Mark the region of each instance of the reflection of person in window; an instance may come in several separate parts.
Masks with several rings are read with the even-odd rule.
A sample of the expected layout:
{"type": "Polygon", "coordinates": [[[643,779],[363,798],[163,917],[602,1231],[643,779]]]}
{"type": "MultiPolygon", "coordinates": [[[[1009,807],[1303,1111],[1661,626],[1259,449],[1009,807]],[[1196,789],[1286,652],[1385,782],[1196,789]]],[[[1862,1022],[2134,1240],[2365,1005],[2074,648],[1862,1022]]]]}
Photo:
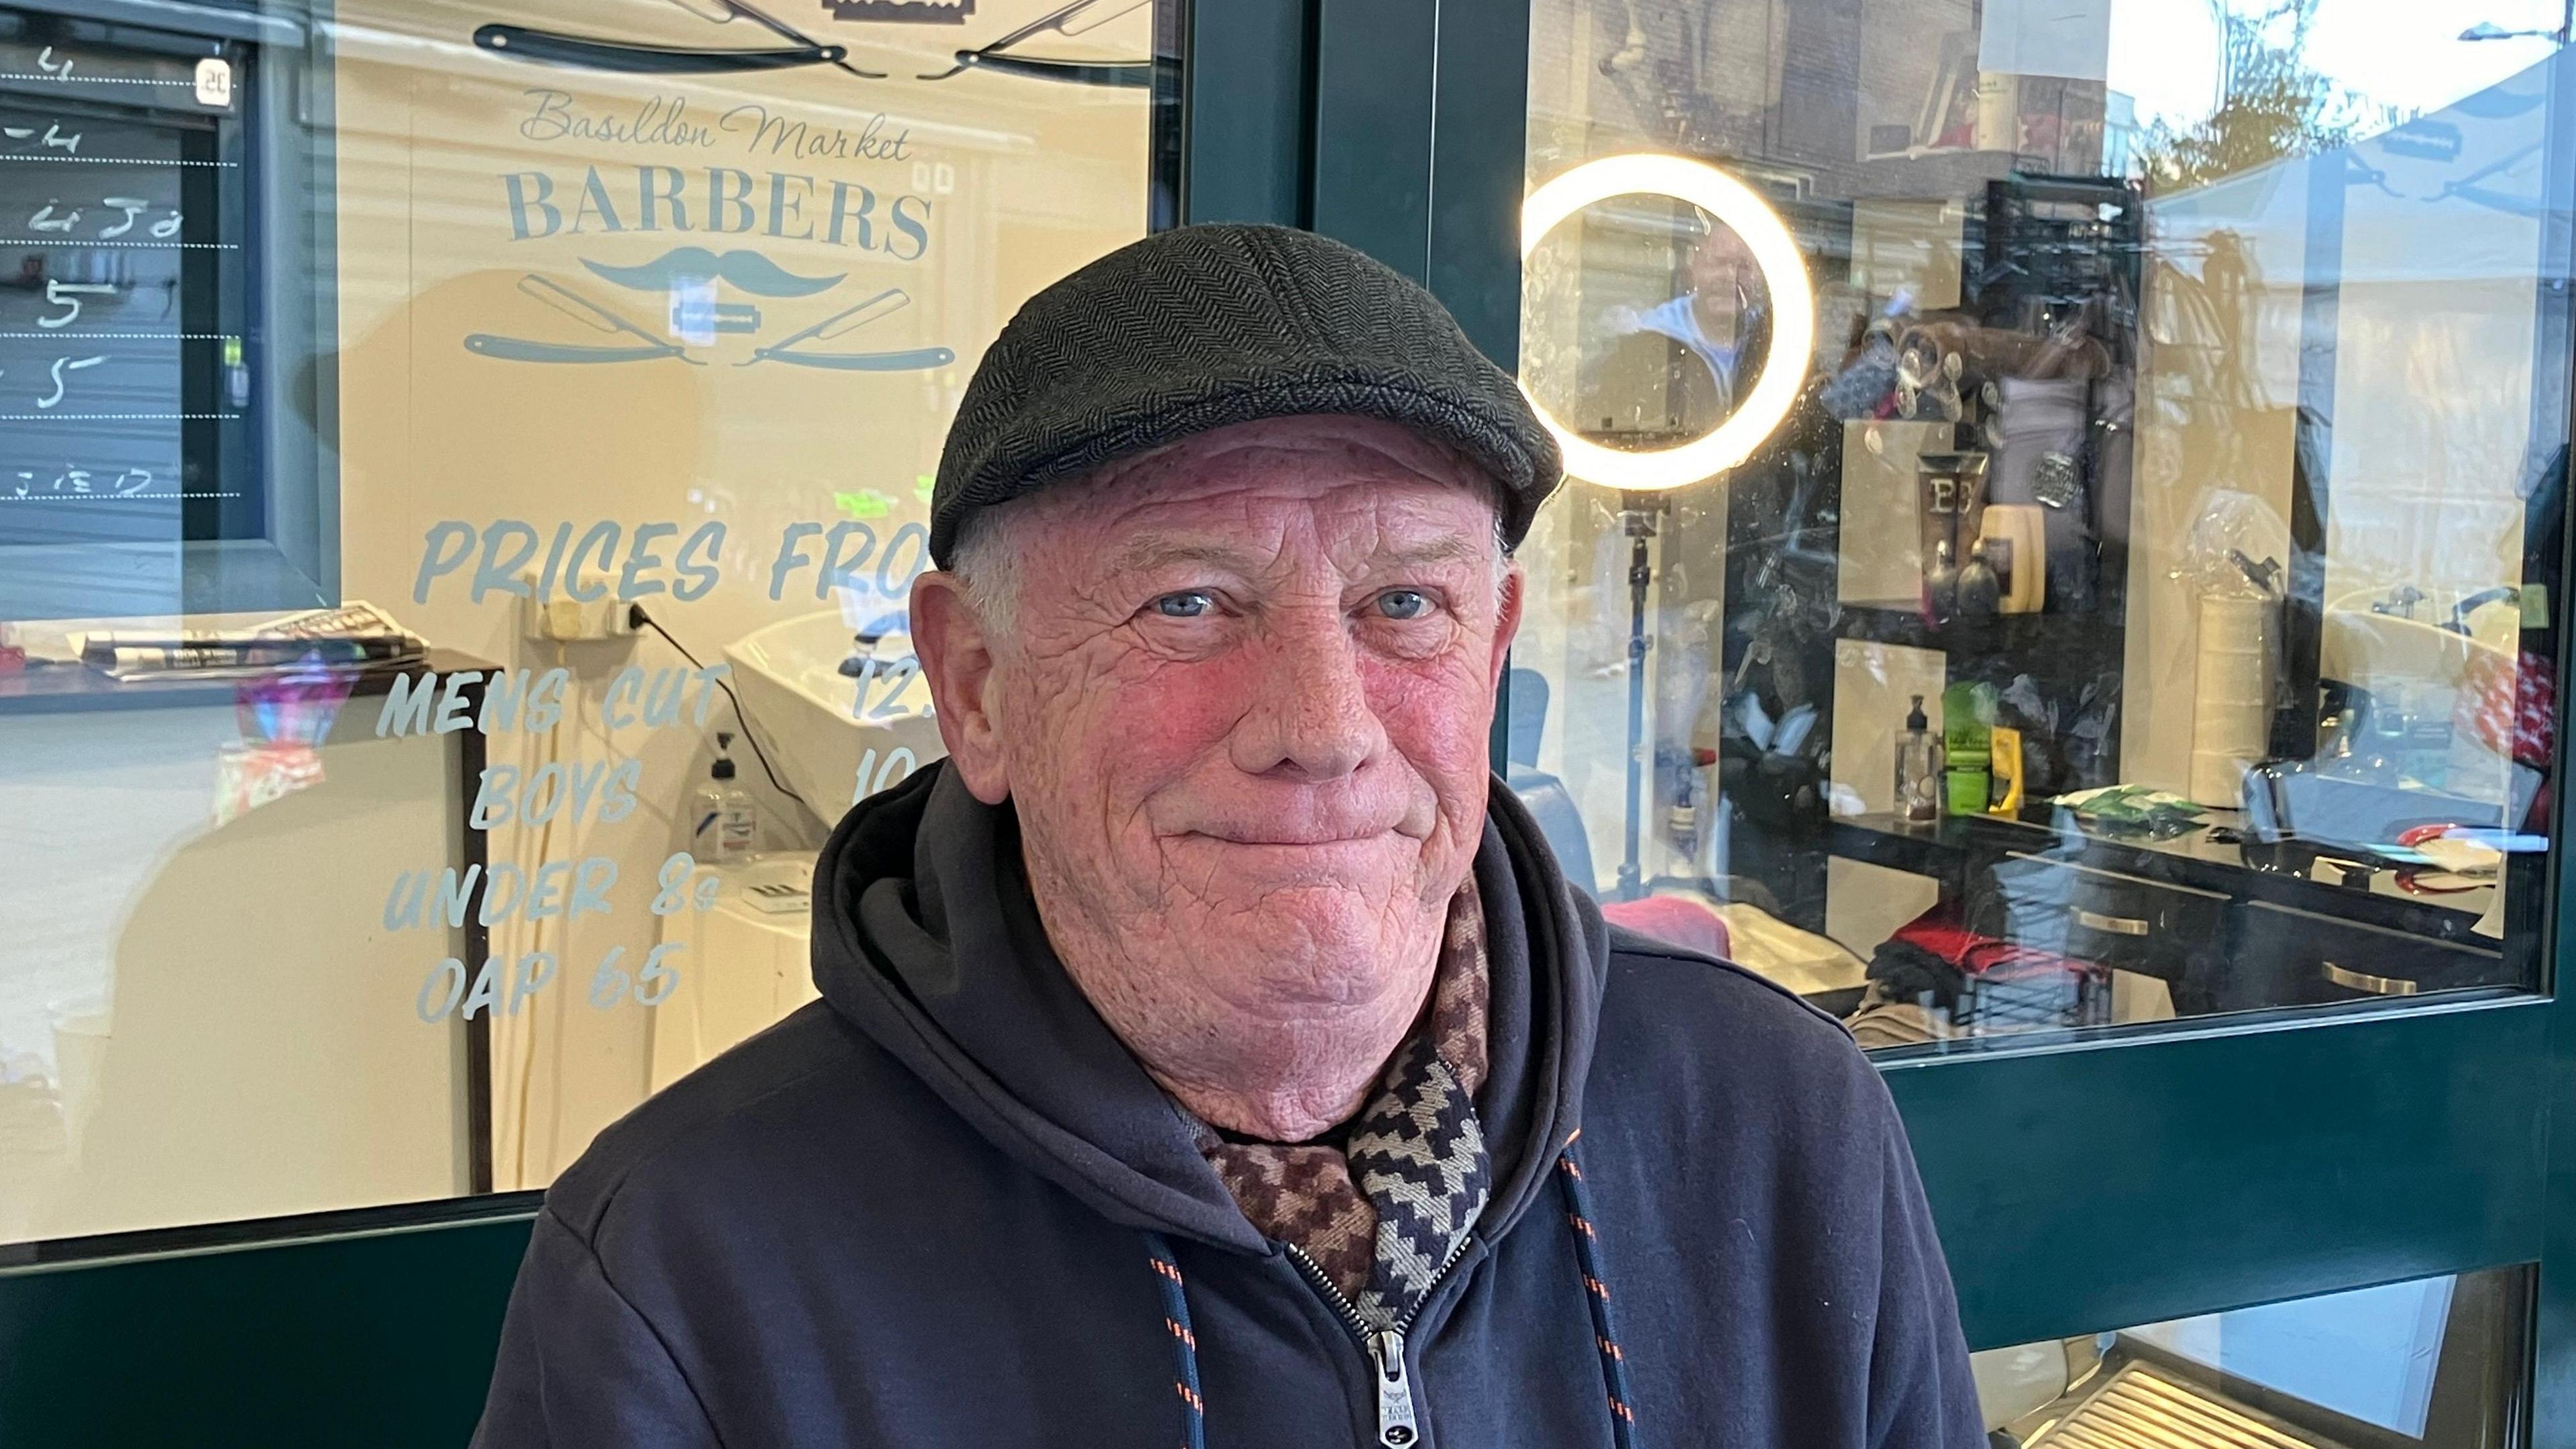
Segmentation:
{"type": "Polygon", "coordinates": [[[1729,416],[1758,376],[1769,329],[1769,299],[1757,261],[1741,237],[1729,227],[1713,226],[1693,247],[1683,270],[1690,290],[1656,307],[1612,306],[1603,317],[1604,330],[1619,335],[1654,332],[1684,345],[1705,364],[1714,382],[1717,419],[1729,416]]]}

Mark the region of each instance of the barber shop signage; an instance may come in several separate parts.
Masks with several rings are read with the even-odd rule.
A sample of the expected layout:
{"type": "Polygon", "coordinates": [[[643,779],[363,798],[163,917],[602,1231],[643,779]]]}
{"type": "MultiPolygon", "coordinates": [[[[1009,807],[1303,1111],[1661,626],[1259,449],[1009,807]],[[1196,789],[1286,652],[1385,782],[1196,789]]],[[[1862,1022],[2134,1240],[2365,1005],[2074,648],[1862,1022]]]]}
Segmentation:
{"type": "Polygon", "coordinates": [[[497,216],[512,243],[535,244],[581,274],[525,273],[516,284],[524,314],[460,339],[470,353],[502,362],[574,365],[721,361],[737,366],[768,364],[858,372],[899,372],[943,367],[956,358],[946,346],[870,347],[857,334],[911,303],[905,287],[851,285],[851,259],[917,262],[932,246],[933,198],[813,168],[815,161],[850,161],[886,169],[913,159],[910,128],[880,112],[853,126],[815,122],[761,102],[695,108],[684,93],[657,93],[616,108],[591,106],[564,88],[534,86],[513,128],[519,141],[542,150],[569,146],[591,154],[572,164],[508,170],[497,176],[497,216]]]}

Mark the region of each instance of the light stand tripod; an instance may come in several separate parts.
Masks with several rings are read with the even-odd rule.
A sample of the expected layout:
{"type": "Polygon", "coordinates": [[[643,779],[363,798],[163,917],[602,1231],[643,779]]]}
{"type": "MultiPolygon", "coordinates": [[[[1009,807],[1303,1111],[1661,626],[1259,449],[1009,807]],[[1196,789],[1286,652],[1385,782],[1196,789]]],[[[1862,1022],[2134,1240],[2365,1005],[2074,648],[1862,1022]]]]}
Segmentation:
{"type": "Polygon", "coordinates": [[[1646,624],[1653,573],[1651,543],[1659,533],[1660,518],[1669,509],[1669,495],[1663,492],[1622,490],[1620,515],[1623,532],[1631,540],[1629,572],[1630,628],[1627,650],[1628,686],[1626,737],[1626,780],[1622,859],[1616,879],[1619,899],[1636,899],[1642,892],[1641,843],[1643,812],[1640,796],[1645,783],[1646,713],[1646,660],[1650,647],[1646,624]]]}

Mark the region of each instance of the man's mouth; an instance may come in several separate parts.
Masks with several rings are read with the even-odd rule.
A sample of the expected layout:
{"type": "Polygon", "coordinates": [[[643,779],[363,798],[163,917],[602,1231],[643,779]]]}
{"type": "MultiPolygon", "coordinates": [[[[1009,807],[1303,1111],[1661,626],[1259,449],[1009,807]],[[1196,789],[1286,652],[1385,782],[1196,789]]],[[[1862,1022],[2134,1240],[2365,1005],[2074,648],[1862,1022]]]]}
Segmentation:
{"type": "Polygon", "coordinates": [[[1408,800],[1284,798],[1273,802],[1236,801],[1178,809],[1156,823],[1163,838],[1181,848],[1219,847],[1251,853],[1270,852],[1277,856],[1345,854],[1407,842],[1420,845],[1437,825],[1437,812],[1408,800]]]}
{"type": "Polygon", "coordinates": [[[1395,827],[1366,831],[1282,831],[1275,828],[1257,831],[1191,831],[1180,836],[1181,859],[1195,862],[1189,869],[1203,877],[1199,889],[1221,893],[1244,890],[1266,892],[1282,888],[1319,889],[1373,897],[1404,871],[1405,837],[1395,827]]]}
{"type": "Polygon", "coordinates": [[[1279,848],[1316,848],[1367,843],[1382,840],[1398,833],[1392,826],[1354,831],[1298,833],[1266,832],[1195,831],[1189,833],[1202,839],[1230,846],[1279,848]]]}

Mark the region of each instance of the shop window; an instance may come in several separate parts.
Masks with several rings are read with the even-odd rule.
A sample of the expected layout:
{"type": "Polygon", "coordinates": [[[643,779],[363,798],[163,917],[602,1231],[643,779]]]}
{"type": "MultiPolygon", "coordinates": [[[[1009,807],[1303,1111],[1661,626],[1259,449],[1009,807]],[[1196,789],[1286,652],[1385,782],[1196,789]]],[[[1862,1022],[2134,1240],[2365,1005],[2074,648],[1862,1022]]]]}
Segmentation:
{"type": "Polygon", "coordinates": [[[898,784],[940,752],[903,623],[942,437],[980,354],[1027,295],[1176,213],[1177,6],[1152,0],[619,0],[336,0],[332,5],[0,2],[0,850],[0,1234],[12,1258],[111,1250],[126,1234],[541,1187],[647,1093],[808,1000],[804,912],[815,849],[857,797],[898,784]]]}
{"type": "Polygon", "coordinates": [[[1535,0],[1532,24],[1522,375],[1565,441],[1573,475],[1523,549],[1530,603],[1511,672],[1508,780],[1614,919],[1727,953],[1845,1019],[1866,1046],[1942,1050],[2231,1011],[2348,1009],[2539,985],[2569,399],[2566,65],[2558,13],[2501,6],[2487,26],[2330,0],[2182,7],[2138,1],[1861,0],[1848,4],[1535,0]]]}
{"type": "Polygon", "coordinates": [[[1990,1435],[1998,1449],[2164,1449],[2168,1446],[2230,1445],[2264,1449],[2483,1449],[2517,1442],[2529,1369],[2530,1273],[2522,1268],[2411,1281],[1975,1354],[1972,1364],[1990,1435]]]}

